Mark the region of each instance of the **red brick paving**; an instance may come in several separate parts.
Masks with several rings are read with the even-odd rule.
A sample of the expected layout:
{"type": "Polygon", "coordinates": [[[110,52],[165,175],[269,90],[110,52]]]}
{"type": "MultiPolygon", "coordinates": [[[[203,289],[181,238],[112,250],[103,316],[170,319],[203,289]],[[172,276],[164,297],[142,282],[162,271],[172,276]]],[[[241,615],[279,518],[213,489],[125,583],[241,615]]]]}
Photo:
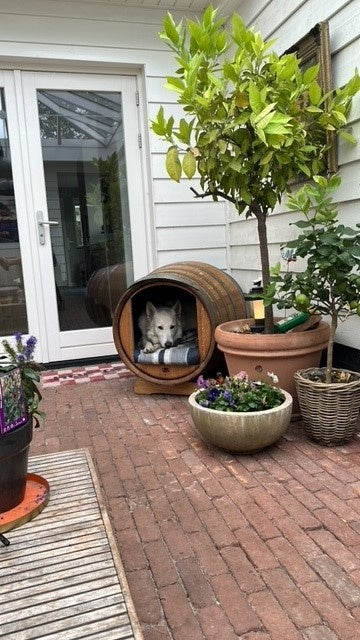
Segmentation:
{"type": "Polygon", "coordinates": [[[273,447],[251,456],[234,456],[207,446],[196,434],[189,416],[186,398],[174,396],[137,396],[132,392],[133,379],[109,379],[101,381],[44,389],[47,423],[35,432],[31,448],[32,455],[84,447],[88,448],[96,465],[134,602],[145,640],[341,640],[356,640],[360,635],[360,437],[340,448],[324,448],[313,444],[305,437],[300,423],[292,424],[286,436],[273,447]]]}

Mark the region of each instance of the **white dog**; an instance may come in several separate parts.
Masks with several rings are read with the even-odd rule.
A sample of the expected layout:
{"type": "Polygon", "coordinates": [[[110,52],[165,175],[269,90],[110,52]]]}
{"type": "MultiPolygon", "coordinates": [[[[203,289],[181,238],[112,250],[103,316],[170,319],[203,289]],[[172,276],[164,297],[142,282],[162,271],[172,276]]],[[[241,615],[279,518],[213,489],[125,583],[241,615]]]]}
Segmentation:
{"type": "Polygon", "coordinates": [[[183,332],[181,317],[181,304],[178,300],[172,307],[167,306],[155,307],[149,300],[146,304],[145,312],[141,313],[138,323],[142,334],[141,345],[144,353],[151,353],[161,348],[169,348],[175,345],[178,340],[182,338],[183,332]]]}

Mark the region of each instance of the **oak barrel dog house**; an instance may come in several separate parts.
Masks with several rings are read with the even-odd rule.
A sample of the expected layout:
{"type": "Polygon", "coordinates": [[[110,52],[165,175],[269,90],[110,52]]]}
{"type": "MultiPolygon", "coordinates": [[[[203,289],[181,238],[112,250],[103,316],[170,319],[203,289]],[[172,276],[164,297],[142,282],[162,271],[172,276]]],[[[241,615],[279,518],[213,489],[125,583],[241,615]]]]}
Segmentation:
{"type": "Polygon", "coordinates": [[[189,382],[219,366],[225,371],[223,356],[217,348],[214,338],[215,327],[226,320],[246,317],[246,304],[242,290],[233,278],[219,269],[207,263],[192,261],[174,263],[156,269],[130,286],[120,299],[115,310],[113,321],[113,337],[118,352],[125,365],[138,376],[134,391],[141,393],[163,392],[185,394],[193,391],[194,384],[189,382]],[[184,343],[169,349],[162,349],[152,354],[143,354],[138,346],[141,336],[138,324],[139,315],[145,308],[147,301],[151,301],[155,306],[170,303],[174,304],[178,299],[181,304],[186,313],[188,324],[184,332],[184,343]],[[179,360],[179,353],[184,353],[184,360],[179,360]],[[192,326],[188,326],[192,316],[192,326]]]}

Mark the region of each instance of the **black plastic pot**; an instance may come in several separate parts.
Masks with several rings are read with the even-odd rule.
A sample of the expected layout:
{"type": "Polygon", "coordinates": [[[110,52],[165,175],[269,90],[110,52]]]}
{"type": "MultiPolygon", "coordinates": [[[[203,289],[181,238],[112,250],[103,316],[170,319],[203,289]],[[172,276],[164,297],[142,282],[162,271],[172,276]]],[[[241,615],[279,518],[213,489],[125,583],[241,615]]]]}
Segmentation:
{"type": "Polygon", "coordinates": [[[27,423],[6,434],[0,435],[0,512],[5,512],[15,507],[22,502],[25,494],[28,463],[29,446],[32,439],[32,422],[30,419],[27,423]]]}

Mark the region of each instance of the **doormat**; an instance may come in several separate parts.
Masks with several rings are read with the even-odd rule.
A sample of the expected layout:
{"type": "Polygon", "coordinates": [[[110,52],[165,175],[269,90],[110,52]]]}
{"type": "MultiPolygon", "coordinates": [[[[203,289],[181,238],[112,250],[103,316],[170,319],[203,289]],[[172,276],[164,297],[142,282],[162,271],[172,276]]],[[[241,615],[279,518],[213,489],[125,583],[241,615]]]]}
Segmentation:
{"type": "Polygon", "coordinates": [[[90,455],[85,449],[75,450],[29,458],[29,470],[46,478],[51,488],[51,497],[46,509],[35,519],[8,533],[9,546],[0,547],[0,639],[12,640],[44,638],[63,640],[86,638],[100,640],[144,640],[130,594],[123,567],[97,477],[90,455]]]}
{"type": "Polygon", "coordinates": [[[134,377],[134,374],[122,363],[106,363],[108,364],[93,365],[78,367],[61,369],[57,371],[46,371],[42,373],[41,380],[41,384],[43,388],[56,387],[60,385],[72,385],[106,380],[110,379],[134,377]]]}

